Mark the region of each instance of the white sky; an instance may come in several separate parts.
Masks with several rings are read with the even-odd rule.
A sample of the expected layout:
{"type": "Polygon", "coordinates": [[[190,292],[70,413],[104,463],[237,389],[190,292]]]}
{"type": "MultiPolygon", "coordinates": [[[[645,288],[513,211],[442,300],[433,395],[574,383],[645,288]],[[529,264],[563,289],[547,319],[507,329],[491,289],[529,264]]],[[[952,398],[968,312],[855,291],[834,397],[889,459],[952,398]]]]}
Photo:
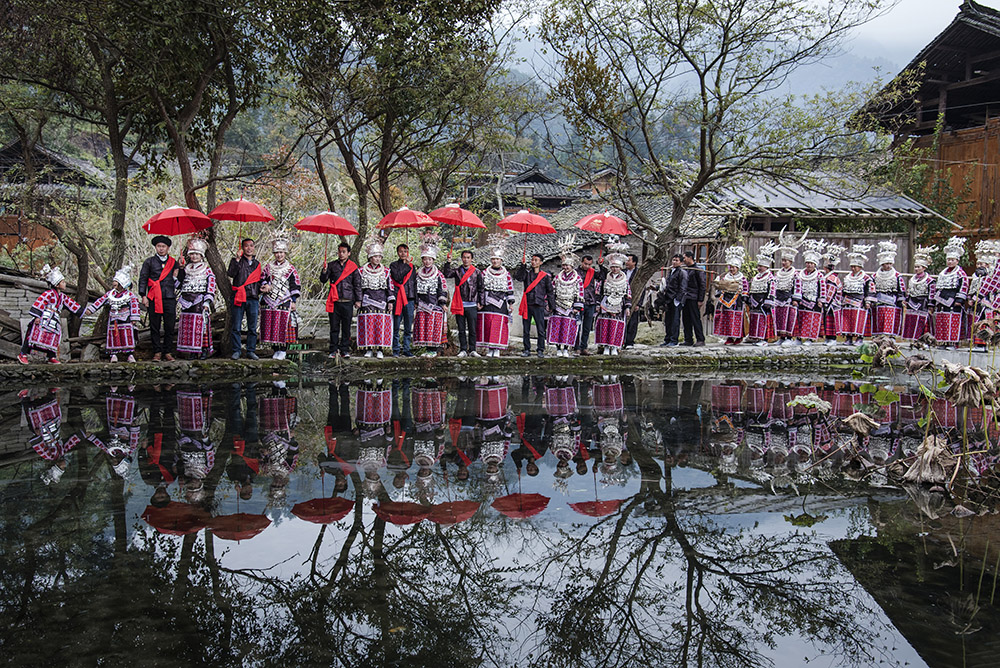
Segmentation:
{"type": "MultiPolygon", "coordinates": [[[[885,58],[901,66],[909,62],[917,53],[949,24],[958,13],[962,0],[902,0],[886,14],[860,28],[856,40],[846,48],[856,55],[885,58]]],[[[977,0],[980,5],[1000,10],[1000,0],[977,0]]]]}

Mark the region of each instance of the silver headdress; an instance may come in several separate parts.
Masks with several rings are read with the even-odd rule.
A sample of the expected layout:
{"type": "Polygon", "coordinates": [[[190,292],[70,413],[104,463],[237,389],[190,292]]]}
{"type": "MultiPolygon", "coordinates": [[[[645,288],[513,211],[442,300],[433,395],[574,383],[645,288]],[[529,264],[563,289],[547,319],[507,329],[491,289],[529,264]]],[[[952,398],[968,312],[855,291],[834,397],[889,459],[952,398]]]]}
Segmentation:
{"type": "Polygon", "coordinates": [[[131,275],[132,269],[131,265],[125,265],[114,274],[113,280],[123,287],[122,288],[127,290],[131,287],[132,281],[131,275]]]}
{"type": "Polygon", "coordinates": [[[626,258],[625,252],[629,249],[627,244],[621,241],[617,235],[610,235],[606,247],[608,251],[607,258],[610,267],[618,266],[623,269],[626,258]]]}
{"type": "Polygon", "coordinates": [[[847,253],[849,264],[849,266],[864,266],[868,259],[867,254],[873,247],[872,245],[864,244],[853,244],[850,251],[847,253]]]}
{"type": "Polygon", "coordinates": [[[948,259],[960,259],[964,253],[964,249],[966,238],[962,237],[951,237],[945,245],[944,247],[945,257],[948,259]]]}
{"type": "Polygon", "coordinates": [[[803,252],[803,258],[804,262],[808,263],[810,262],[818,266],[820,266],[823,255],[823,250],[826,244],[821,240],[809,240],[804,242],[805,249],[803,252]]]}
{"type": "Polygon", "coordinates": [[[287,231],[281,229],[276,235],[271,244],[272,248],[272,252],[283,252],[287,253],[289,249],[289,243],[287,231]]]}
{"type": "Polygon", "coordinates": [[[51,267],[47,264],[45,264],[40,273],[51,287],[57,287],[59,283],[66,279],[62,271],[59,267],[51,267]]]}
{"type": "Polygon", "coordinates": [[[771,267],[773,262],[773,254],[778,248],[777,244],[770,241],[761,246],[758,250],[756,259],[758,266],[762,266],[771,267]]]}
{"type": "Polygon", "coordinates": [[[740,245],[729,246],[725,251],[725,260],[727,265],[742,267],[746,257],[747,251],[745,247],[740,245]]]}
{"type": "Polygon", "coordinates": [[[199,254],[204,260],[208,246],[207,242],[203,239],[199,237],[191,237],[188,241],[186,247],[186,251],[188,254],[195,253],[199,254]]]}
{"type": "Polygon", "coordinates": [[[822,258],[826,260],[825,264],[835,266],[840,263],[841,256],[846,250],[844,247],[837,244],[827,243],[822,258]]]}
{"type": "Polygon", "coordinates": [[[785,227],[779,233],[779,250],[781,259],[785,259],[794,260],[798,254],[798,249],[805,241],[808,234],[808,229],[798,240],[792,239],[787,241],[784,237],[785,227]]]}
{"type": "Polygon", "coordinates": [[[376,256],[381,257],[384,255],[384,247],[382,241],[376,236],[366,240],[365,244],[366,254],[369,259],[376,256]]]}
{"type": "Polygon", "coordinates": [[[982,240],[977,243],[975,248],[977,261],[984,263],[991,268],[995,266],[998,258],[998,242],[991,240],[982,240]]]}
{"type": "Polygon", "coordinates": [[[436,260],[439,252],[439,244],[440,238],[435,232],[429,232],[422,235],[420,247],[420,258],[429,257],[436,260]]]}
{"type": "Polygon", "coordinates": [[[575,269],[579,265],[580,259],[578,255],[573,252],[576,240],[576,234],[568,234],[559,242],[558,247],[560,253],[561,265],[568,265],[575,269]]]}
{"type": "Polygon", "coordinates": [[[503,260],[507,237],[505,233],[495,233],[490,235],[487,242],[491,250],[490,259],[497,258],[503,260]]]}
{"type": "Polygon", "coordinates": [[[887,263],[895,263],[898,246],[897,244],[891,241],[878,241],[879,250],[877,257],[877,263],[880,265],[887,263]]]}
{"type": "Polygon", "coordinates": [[[922,266],[926,268],[929,267],[932,261],[931,254],[937,250],[937,246],[927,246],[929,247],[919,246],[915,248],[913,261],[914,266],[922,266]]]}

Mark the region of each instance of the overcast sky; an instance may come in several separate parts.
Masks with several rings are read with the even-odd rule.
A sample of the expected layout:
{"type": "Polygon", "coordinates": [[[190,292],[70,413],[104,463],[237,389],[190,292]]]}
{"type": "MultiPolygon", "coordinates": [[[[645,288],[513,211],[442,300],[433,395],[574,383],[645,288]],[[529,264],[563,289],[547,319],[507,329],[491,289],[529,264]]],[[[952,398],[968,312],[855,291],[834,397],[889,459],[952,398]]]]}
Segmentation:
{"type": "MultiPolygon", "coordinates": [[[[860,28],[856,40],[846,48],[858,56],[887,59],[899,66],[907,64],[917,53],[949,24],[957,14],[962,0],[901,0],[898,4],[885,15],[860,28]]],[[[978,4],[1000,10],[1000,0],[978,0],[978,4]]]]}

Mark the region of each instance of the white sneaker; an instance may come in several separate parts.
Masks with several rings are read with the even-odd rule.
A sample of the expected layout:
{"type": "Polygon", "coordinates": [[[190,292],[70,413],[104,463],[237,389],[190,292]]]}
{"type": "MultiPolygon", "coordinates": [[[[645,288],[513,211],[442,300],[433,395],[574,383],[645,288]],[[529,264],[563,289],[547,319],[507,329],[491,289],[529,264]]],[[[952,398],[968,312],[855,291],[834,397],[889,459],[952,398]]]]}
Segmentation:
{"type": "Polygon", "coordinates": [[[615,356],[619,355],[619,349],[615,347],[614,347],[612,348],[611,349],[611,355],[615,356]]]}
{"type": "Polygon", "coordinates": [[[136,362],[136,359],[133,354],[129,354],[127,358],[127,362],[134,363],[136,362]]]}
{"type": "Polygon", "coordinates": [[[792,345],[793,345],[790,339],[784,339],[778,344],[783,347],[788,347],[792,345]]]}
{"type": "Polygon", "coordinates": [[[792,346],[799,346],[803,345],[803,342],[798,340],[790,339],[789,341],[789,345],[792,346]]]}
{"type": "Polygon", "coordinates": [[[479,351],[474,350],[471,354],[471,357],[474,357],[479,358],[483,356],[478,352],[479,351]]]}
{"type": "Polygon", "coordinates": [[[836,346],[837,344],[837,340],[835,339],[829,339],[831,340],[827,340],[826,345],[829,347],[836,346]]]}
{"type": "Polygon", "coordinates": [[[384,358],[384,354],[383,351],[379,350],[376,353],[376,358],[380,359],[384,358]]]}
{"type": "Polygon", "coordinates": [[[116,354],[112,354],[110,358],[111,363],[112,362],[116,362],[118,361],[118,357],[116,354]]]}
{"type": "Polygon", "coordinates": [[[369,358],[373,357],[373,351],[369,350],[364,353],[364,357],[369,358]]]}
{"type": "Polygon", "coordinates": [[[759,347],[766,347],[768,344],[766,340],[763,340],[753,344],[759,347]]]}
{"type": "Polygon", "coordinates": [[[467,352],[463,350],[458,353],[457,357],[459,357],[463,358],[468,356],[467,352]]]}

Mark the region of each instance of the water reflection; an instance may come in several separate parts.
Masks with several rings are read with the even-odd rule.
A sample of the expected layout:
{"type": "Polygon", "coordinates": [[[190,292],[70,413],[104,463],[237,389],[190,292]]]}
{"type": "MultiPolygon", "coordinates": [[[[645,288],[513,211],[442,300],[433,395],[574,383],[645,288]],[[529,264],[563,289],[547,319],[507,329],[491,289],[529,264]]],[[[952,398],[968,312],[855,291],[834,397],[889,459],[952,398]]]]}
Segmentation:
{"type": "MultiPolygon", "coordinates": [[[[10,621],[0,638],[13,662],[36,665],[40,656],[69,663],[132,663],[154,655],[158,664],[269,665],[792,665],[821,657],[830,665],[921,664],[937,657],[900,621],[873,579],[856,572],[858,546],[887,537],[884,515],[911,505],[902,493],[879,489],[881,465],[914,451],[924,432],[927,407],[917,391],[856,385],[561,376],[373,380],[358,384],[117,387],[24,392],[10,407],[22,417],[6,423],[5,439],[21,445],[5,450],[0,535],[0,608],[10,621]],[[881,425],[860,441],[837,420],[861,409],[881,425]],[[829,415],[789,402],[812,393],[833,404],[829,415]],[[869,484],[844,488],[844,475],[869,484]]],[[[966,415],[965,430],[954,407],[934,402],[932,427],[957,442],[963,433],[984,440],[991,434],[992,415],[966,415]]],[[[977,598],[975,623],[965,629],[991,629],[992,604],[977,598]]],[[[891,544],[919,545],[915,531],[895,530],[891,544]]],[[[942,637],[943,657],[966,640],[942,637]]]]}

